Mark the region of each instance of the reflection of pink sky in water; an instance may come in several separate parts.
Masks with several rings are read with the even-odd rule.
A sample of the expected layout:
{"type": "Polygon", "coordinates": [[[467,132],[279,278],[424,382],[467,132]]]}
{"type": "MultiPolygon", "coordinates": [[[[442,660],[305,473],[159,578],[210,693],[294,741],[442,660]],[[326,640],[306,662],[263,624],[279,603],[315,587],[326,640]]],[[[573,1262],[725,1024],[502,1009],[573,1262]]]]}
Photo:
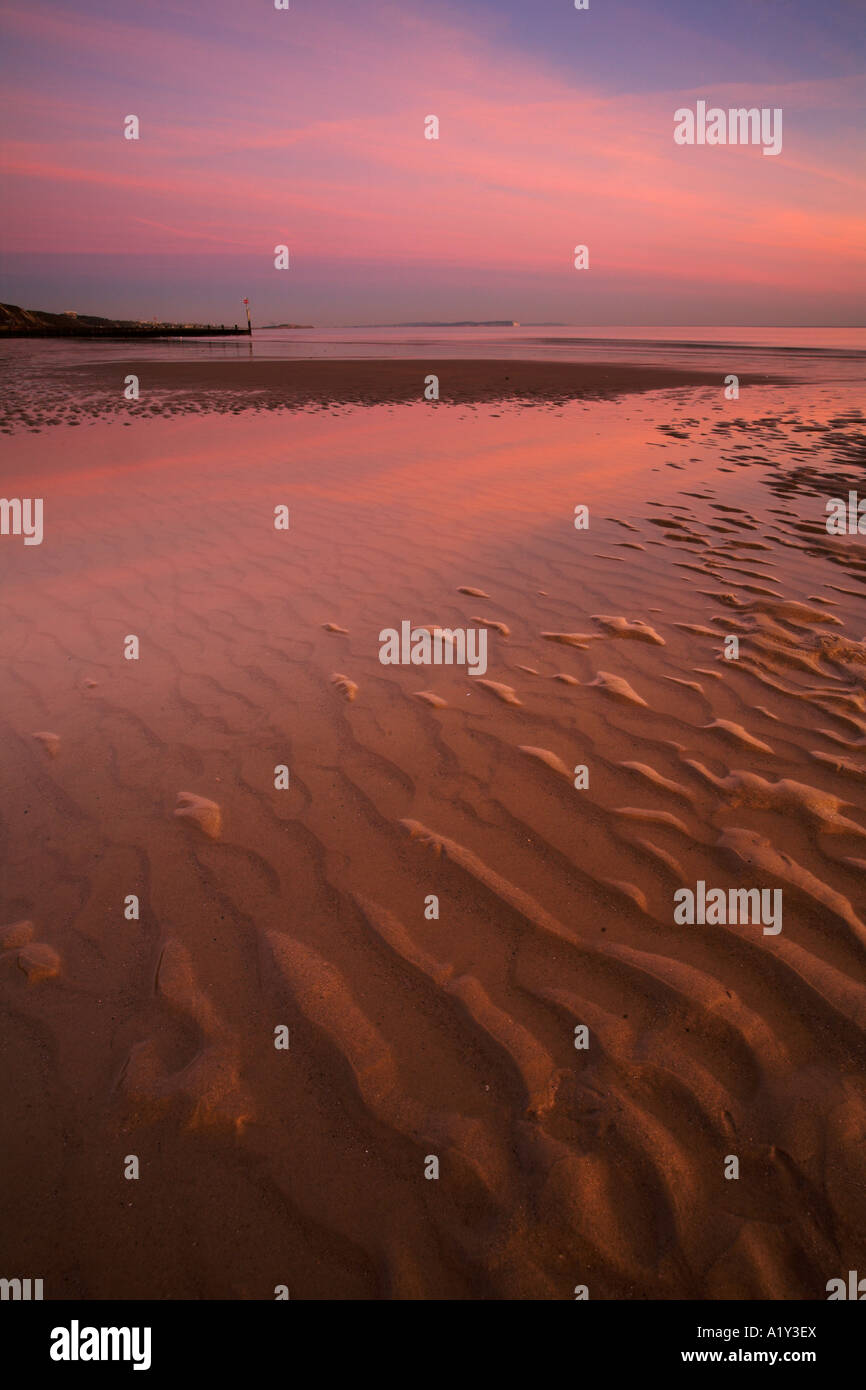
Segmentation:
{"type": "MultiPolygon", "coordinates": [[[[39,478],[48,496],[83,502],[89,508],[129,510],[144,495],[191,505],[201,516],[214,504],[235,500],[245,512],[255,499],[288,501],[297,507],[306,497],[359,507],[385,508],[390,515],[409,515],[436,502],[445,523],[461,529],[468,517],[476,534],[479,518],[496,513],[502,524],[520,528],[529,520],[554,519],[577,486],[612,505],[619,483],[645,473],[660,462],[646,442],[679,445],[653,433],[655,425],[668,423],[682,400],[644,397],[543,409],[519,409],[514,407],[378,406],[327,414],[316,412],[248,413],[238,417],[191,417],[91,425],[78,430],[44,430],[40,436],[17,435],[15,470],[6,483],[32,492],[39,478]]],[[[730,412],[739,414],[739,403],[729,403],[730,412]]]]}
{"type": "MultiPolygon", "coordinates": [[[[97,570],[159,574],[165,564],[180,574],[187,563],[265,565],[273,544],[273,508],[281,502],[291,508],[292,531],[278,543],[299,548],[324,568],[338,563],[344,541],[376,551],[379,543],[414,552],[419,564],[438,551],[477,556],[548,534],[598,550],[616,530],[604,518],[641,519],[654,514],[647,500],[676,502],[709,482],[716,497],[760,514],[775,501],[761,481],[767,470],[759,464],[722,474],[716,470],[734,440],[705,432],[714,423],[799,407],[814,422],[846,408],[838,389],[766,388],[752,388],[737,402],[724,402],[721,391],[665,392],[553,408],[382,406],[332,412],[260,413],[97,424],[16,436],[14,470],[3,483],[7,494],[45,497],[45,543],[21,556],[6,539],[2,548],[7,593],[41,575],[48,583],[97,570]],[[576,539],[572,513],[579,502],[591,506],[591,530],[576,539]],[[686,426],[690,439],[673,439],[658,430],[684,418],[702,424],[686,426]]],[[[815,517],[822,515],[823,502],[801,501],[815,517]]],[[[636,554],[619,551],[632,564],[636,554]]],[[[767,447],[755,438],[756,453],[767,447]]]]}
{"type": "MultiPolygon", "coordinates": [[[[652,393],[544,408],[388,405],[327,411],[248,412],[238,416],[189,416],[97,424],[15,435],[13,466],[5,471],[4,490],[32,495],[39,480],[48,496],[86,496],[87,504],[124,507],[145,493],[184,497],[203,512],[215,501],[233,499],[241,503],[290,491],[292,499],[314,497],[354,505],[386,505],[394,513],[411,513],[414,505],[427,506],[431,492],[458,527],[463,517],[497,512],[514,518],[553,518],[577,485],[611,505],[618,487],[629,479],[635,501],[681,486],[682,476],[663,467],[668,458],[680,463],[693,456],[701,430],[692,430],[693,441],[670,439],[656,430],[685,415],[708,423],[799,407],[810,420],[820,421],[843,407],[839,391],[827,392],[824,408],[812,389],[752,387],[737,401],[722,401],[722,391],[652,393]]],[[[759,496],[742,472],[736,479],[737,491],[759,496]]],[[[702,464],[717,461],[701,440],[702,464]]]]}

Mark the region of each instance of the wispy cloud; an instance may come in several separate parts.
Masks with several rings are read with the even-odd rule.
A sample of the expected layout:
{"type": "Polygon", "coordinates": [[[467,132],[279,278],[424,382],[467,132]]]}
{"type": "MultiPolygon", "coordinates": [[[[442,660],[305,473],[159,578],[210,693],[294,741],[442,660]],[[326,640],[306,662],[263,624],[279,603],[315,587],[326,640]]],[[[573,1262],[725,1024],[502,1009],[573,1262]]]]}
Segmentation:
{"type": "Polygon", "coordinates": [[[854,112],[863,95],[855,78],[770,79],[750,95],[737,80],[704,88],[685,64],[681,89],[634,93],[567,80],[556,62],[525,53],[500,36],[491,16],[380,4],[277,12],[217,4],[206,8],[182,5],[7,8],[3,21],[15,50],[15,72],[0,100],[7,135],[2,176],[7,214],[2,246],[7,252],[147,255],[200,250],[249,257],[251,267],[265,265],[277,242],[289,241],[295,264],[329,258],[345,280],[354,265],[392,267],[401,285],[423,270],[427,287],[451,267],[534,274],[559,284],[576,242],[590,244],[593,271],[602,276],[697,284],[704,280],[755,287],[863,285],[863,185],[854,112]],[[682,148],[672,142],[673,111],[700,97],[719,105],[779,105],[785,113],[783,152],[769,161],[756,148],[682,148]],[[123,118],[138,114],[143,132],[138,142],[122,139],[123,118]],[[440,140],[422,138],[427,114],[441,118],[440,140]]]}

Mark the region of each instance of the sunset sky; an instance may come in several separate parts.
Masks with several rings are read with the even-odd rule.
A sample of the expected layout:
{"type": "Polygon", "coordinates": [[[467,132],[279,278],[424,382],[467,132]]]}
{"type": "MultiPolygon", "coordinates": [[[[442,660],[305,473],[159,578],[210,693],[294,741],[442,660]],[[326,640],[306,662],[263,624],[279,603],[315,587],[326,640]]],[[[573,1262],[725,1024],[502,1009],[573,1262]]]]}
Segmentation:
{"type": "Polygon", "coordinates": [[[1,300],[31,308],[233,323],[249,294],[256,319],[331,325],[425,319],[502,318],[582,324],[856,324],[864,322],[864,10],[855,0],[593,1],[579,13],[571,0],[435,0],[293,0],[287,13],[268,0],[79,0],[3,4],[1,300]],[[676,146],[673,111],[701,99],[712,105],[783,108],[783,150],[773,159],[756,147],[676,146]],[[589,245],[590,271],[573,270],[573,247],[589,245]],[[274,246],[290,246],[290,270],[274,270],[274,246]],[[127,114],[140,117],[140,141],[122,138],[127,114]],[[440,120],[440,140],[424,139],[424,117],[440,120]]]}

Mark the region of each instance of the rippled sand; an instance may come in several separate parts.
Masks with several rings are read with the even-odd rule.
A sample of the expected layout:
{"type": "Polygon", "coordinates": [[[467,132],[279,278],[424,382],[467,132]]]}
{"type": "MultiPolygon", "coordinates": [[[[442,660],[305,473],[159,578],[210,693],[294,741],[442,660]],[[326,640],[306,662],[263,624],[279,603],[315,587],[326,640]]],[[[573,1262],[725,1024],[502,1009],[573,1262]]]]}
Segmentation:
{"type": "Polygon", "coordinates": [[[864,1070],[866,903],[866,538],[826,535],[824,502],[864,482],[864,421],[848,387],[753,386],[735,403],[702,384],[594,401],[379,404],[207,412],[166,394],[109,417],[78,403],[78,428],[50,424],[38,399],[10,448],[4,494],[45,498],[45,543],[0,537],[3,767],[0,992],[8,1043],[3,1082],[3,1266],[44,1277],[46,1297],[270,1298],[280,1283],[296,1298],[566,1298],[582,1283],[592,1298],[826,1298],[826,1281],[862,1266],[866,1207],[866,1076],[864,1070]],[[451,667],[382,666],[378,634],[407,620],[431,631],[487,624],[488,667],[482,678],[451,667]],[[674,925],[674,891],[696,885],[783,889],[784,930],[766,936],[759,925],[674,925]],[[590,529],[574,530],[577,505],[590,506],[590,529]],[[140,1158],[139,1181],[122,1176],[129,1154],[140,1158]],[[290,529],[274,529],[275,507],[289,507],[290,529]],[[740,1179],[724,1179],[727,1155],[739,1156],[740,1179]],[[139,637],[140,660],[123,659],[128,636],[139,637]]]}

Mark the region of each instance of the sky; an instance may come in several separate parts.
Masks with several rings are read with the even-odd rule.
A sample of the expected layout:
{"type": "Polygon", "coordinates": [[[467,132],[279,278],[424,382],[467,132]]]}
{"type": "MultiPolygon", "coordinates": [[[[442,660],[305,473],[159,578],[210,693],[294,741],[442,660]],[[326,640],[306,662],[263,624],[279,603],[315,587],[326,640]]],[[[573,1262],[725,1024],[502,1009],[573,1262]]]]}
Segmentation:
{"type": "Polygon", "coordinates": [[[592,1],[580,12],[570,0],[291,0],[288,11],[261,0],[14,0],[0,5],[0,201],[0,300],[26,307],[136,318],[233,323],[250,297],[255,323],[294,322],[321,326],[428,320],[491,319],[601,325],[864,324],[865,28],[862,0],[592,1]],[[677,145],[673,138],[675,111],[702,101],[717,107],[782,108],[783,144],[775,157],[752,145],[677,145]],[[124,139],[126,116],[138,116],[140,139],[124,139]],[[589,248],[589,269],[574,269],[576,245],[589,248]],[[289,247],[289,269],[275,269],[275,246],[289,247]],[[439,118],[439,140],[425,139],[425,117],[439,118]]]}

